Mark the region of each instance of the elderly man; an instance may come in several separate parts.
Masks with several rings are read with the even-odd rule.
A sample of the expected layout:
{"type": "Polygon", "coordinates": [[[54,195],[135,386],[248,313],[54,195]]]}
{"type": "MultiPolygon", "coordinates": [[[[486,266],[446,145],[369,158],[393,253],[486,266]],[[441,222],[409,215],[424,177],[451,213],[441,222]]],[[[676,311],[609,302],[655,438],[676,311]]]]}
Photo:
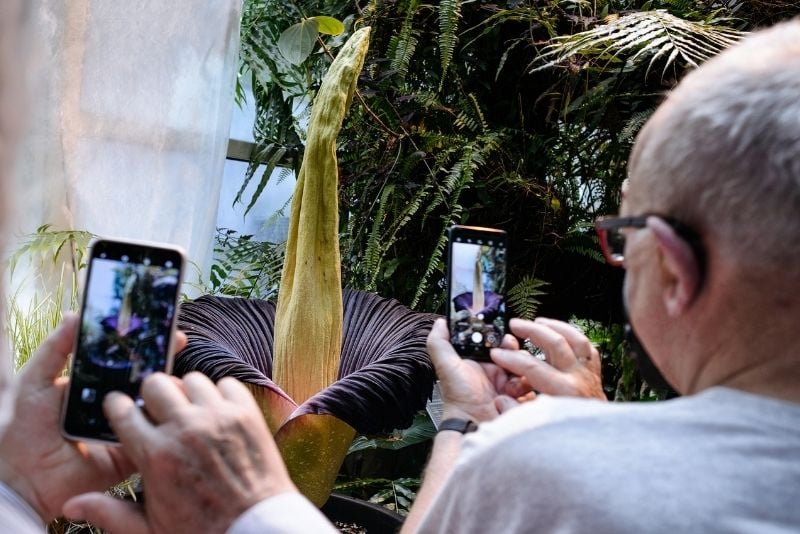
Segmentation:
{"type": "MultiPolygon", "coordinates": [[[[633,328],[659,370],[683,398],[655,404],[612,404],[584,399],[557,399],[545,395],[496,417],[512,402],[500,396],[503,387],[476,365],[460,360],[450,348],[443,323],[436,324],[428,343],[444,388],[445,416],[482,423],[478,432],[466,435],[450,430],[438,434],[424,484],[405,530],[427,532],[796,532],[800,526],[800,341],[796,330],[800,311],[800,55],[800,22],[794,21],[757,34],[699,68],[680,83],[640,133],[629,164],[629,187],[619,217],[598,220],[597,228],[608,261],[626,268],[625,300],[633,328]]],[[[546,352],[549,365],[516,350],[494,349],[492,357],[497,365],[526,379],[540,393],[597,393],[597,355],[583,336],[561,323],[512,321],[511,328],[518,337],[529,337],[546,352]]]]}

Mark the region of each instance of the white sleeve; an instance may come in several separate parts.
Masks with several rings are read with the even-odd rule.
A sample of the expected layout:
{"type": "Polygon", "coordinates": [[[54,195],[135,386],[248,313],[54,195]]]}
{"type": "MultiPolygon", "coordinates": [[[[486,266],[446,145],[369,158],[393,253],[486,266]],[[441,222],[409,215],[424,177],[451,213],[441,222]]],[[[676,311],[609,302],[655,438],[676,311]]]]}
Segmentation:
{"type": "Polygon", "coordinates": [[[312,533],[338,533],[338,531],[312,503],[299,493],[293,492],[276,495],[264,500],[250,508],[237,519],[226,533],[235,534],[272,533],[277,534],[312,533]]]}
{"type": "Polygon", "coordinates": [[[23,534],[34,533],[41,534],[45,534],[45,526],[41,519],[38,515],[26,502],[4,483],[0,482],[0,532],[11,532],[23,534]]]}

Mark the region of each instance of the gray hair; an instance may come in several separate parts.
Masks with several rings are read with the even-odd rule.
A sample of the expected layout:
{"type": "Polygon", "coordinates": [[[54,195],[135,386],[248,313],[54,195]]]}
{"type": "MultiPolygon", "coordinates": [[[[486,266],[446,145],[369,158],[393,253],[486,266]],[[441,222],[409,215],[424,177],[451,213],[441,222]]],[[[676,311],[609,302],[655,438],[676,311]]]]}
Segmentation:
{"type": "Polygon", "coordinates": [[[725,261],[731,261],[745,271],[762,274],[780,269],[791,277],[800,277],[800,19],[752,35],[688,75],[671,94],[640,134],[630,162],[632,202],[639,208],[671,215],[694,227],[725,261]]]}

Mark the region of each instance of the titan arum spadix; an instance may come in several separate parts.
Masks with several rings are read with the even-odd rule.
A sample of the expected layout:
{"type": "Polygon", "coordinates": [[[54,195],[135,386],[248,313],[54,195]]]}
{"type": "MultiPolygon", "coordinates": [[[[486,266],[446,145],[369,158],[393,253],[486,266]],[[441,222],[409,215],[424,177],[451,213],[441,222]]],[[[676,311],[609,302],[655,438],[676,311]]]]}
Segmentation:
{"type": "MultiPolygon", "coordinates": [[[[364,27],[355,32],[343,46],[329,68],[313,103],[304,155],[293,196],[288,238],[276,312],[273,366],[273,380],[298,404],[335,382],[340,363],[343,322],[341,267],[338,234],[338,168],[336,154],[336,139],[350,105],[369,45],[370,27],[364,27]]],[[[293,433],[277,433],[276,438],[293,479],[301,486],[310,469],[326,451],[343,458],[356,431],[335,417],[319,416],[314,418],[294,419],[286,424],[300,427],[293,433]]]]}
{"type": "Polygon", "coordinates": [[[368,50],[370,27],[365,27],[355,32],[342,48],[325,76],[313,104],[304,155],[292,200],[292,206],[288,237],[276,313],[273,380],[297,402],[302,402],[335,381],[339,367],[343,317],[340,256],[338,234],[338,170],[336,154],[336,140],[352,98],[368,50]]]}
{"type": "Polygon", "coordinates": [[[355,433],[375,434],[409,426],[417,410],[423,408],[432,391],[434,371],[425,351],[425,340],[434,316],[412,311],[396,301],[375,294],[341,287],[338,241],[336,138],[351,100],[368,46],[369,28],[356,31],[340,51],[326,75],[313,105],[305,154],[294,196],[285,264],[277,308],[267,300],[204,296],[182,305],[178,326],[188,333],[189,343],[176,360],[175,373],[179,376],[196,369],[216,380],[231,375],[248,385],[264,415],[297,487],[318,506],[325,502],[355,433]]]}

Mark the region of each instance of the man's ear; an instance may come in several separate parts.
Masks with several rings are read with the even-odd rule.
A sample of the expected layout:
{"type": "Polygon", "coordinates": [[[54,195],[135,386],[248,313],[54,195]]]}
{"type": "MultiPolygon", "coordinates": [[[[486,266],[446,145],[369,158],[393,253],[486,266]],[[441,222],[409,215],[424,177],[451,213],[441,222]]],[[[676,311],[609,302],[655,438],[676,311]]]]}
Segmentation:
{"type": "Polygon", "coordinates": [[[685,310],[693,300],[700,288],[700,269],[698,260],[688,242],[679,236],[672,227],[663,220],[657,217],[648,217],[646,226],[652,231],[661,250],[662,266],[665,283],[663,291],[664,304],[669,315],[675,317],[685,310]]]}

